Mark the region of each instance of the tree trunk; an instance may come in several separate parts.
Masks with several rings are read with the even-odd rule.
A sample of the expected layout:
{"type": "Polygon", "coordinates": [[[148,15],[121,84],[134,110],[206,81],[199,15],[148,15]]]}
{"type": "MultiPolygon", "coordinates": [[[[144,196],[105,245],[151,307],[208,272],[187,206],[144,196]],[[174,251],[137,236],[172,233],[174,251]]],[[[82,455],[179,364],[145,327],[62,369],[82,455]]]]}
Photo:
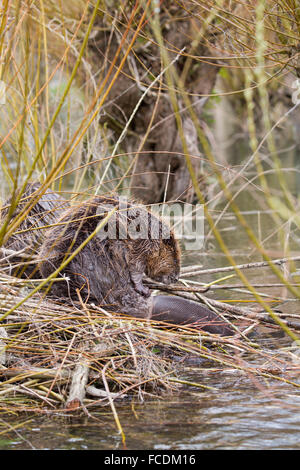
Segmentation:
{"type": "MultiPolygon", "coordinates": [[[[194,194],[181,143],[169,95],[165,85],[166,81],[164,76],[161,93],[158,93],[158,83],[144,99],[130,124],[129,131],[122,143],[122,149],[137,157],[133,166],[133,175],[130,186],[132,195],[147,203],[161,202],[166,191],[166,200],[194,201],[194,194]],[[143,137],[146,133],[153,113],[154,117],[150,131],[142,149],[140,145],[143,137]]],[[[174,64],[177,74],[181,75],[187,60],[191,59],[184,83],[185,89],[189,94],[199,121],[206,99],[201,97],[211,93],[214,86],[219,68],[211,59],[205,61],[204,57],[212,54],[205,44],[202,36],[196,48],[194,40],[203,26],[196,17],[188,15],[176,6],[171,6],[168,10],[176,21],[170,21],[170,17],[161,12],[161,26],[164,39],[171,61],[175,58],[180,50],[185,49],[174,64]],[[189,53],[197,58],[189,59],[189,53]]],[[[134,54],[130,54],[104,105],[100,122],[114,131],[114,142],[118,138],[147,86],[151,83],[147,69],[156,77],[161,71],[161,63],[159,47],[153,42],[140,45],[137,41],[134,47],[134,54]]],[[[116,34],[109,42],[110,32],[101,28],[90,47],[96,57],[94,63],[103,66],[105,56],[107,61],[106,72],[114,56],[118,46],[116,34]]],[[[182,111],[182,122],[188,148],[196,174],[201,180],[201,154],[196,130],[188,112],[183,110],[184,105],[178,97],[182,111]]],[[[207,40],[208,31],[204,34],[207,40]]]]}

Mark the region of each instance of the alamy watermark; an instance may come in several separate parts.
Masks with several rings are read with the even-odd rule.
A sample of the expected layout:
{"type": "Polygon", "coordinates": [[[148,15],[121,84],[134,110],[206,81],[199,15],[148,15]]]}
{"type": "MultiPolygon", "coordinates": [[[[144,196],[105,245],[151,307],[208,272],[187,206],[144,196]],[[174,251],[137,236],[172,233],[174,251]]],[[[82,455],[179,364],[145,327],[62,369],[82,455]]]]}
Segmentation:
{"type": "Polygon", "coordinates": [[[291,349],[292,356],[294,364],[295,363],[300,363],[300,340],[295,340],[297,341],[293,341],[293,342],[290,349],[291,349]]]}
{"type": "MultiPolygon", "coordinates": [[[[202,204],[194,204],[196,205],[182,203],[162,204],[156,205],[149,211],[146,206],[139,204],[134,204],[125,197],[119,197],[119,203],[118,210],[110,216],[106,224],[102,227],[100,221],[97,237],[103,239],[116,239],[123,240],[128,239],[132,240],[139,239],[145,240],[149,239],[153,240],[166,239],[172,238],[172,231],[177,239],[181,240],[185,250],[198,250],[202,248],[204,243],[204,213],[202,204]]],[[[105,203],[98,208],[97,213],[104,216],[115,208],[114,204],[105,203]]]]}
{"type": "Polygon", "coordinates": [[[296,79],[293,83],[292,86],[295,90],[292,94],[292,101],[296,106],[296,104],[300,104],[300,79],[296,79]]]}
{"type": "Polygon", "coordinates": [[[2,105],[6,104],[6,85],[4,81],[0,80],[0,105],[2,105]]]}

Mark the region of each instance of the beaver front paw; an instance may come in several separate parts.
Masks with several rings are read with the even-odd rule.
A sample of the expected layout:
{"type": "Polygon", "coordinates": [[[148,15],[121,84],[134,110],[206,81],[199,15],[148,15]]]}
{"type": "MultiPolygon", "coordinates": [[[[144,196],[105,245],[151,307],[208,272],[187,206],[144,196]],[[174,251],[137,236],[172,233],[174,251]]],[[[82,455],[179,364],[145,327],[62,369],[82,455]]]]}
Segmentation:
{"type": "Polygon", "coordinates": [[[150,297],[151,293],[148,287],[144,286],[142,281],[143,277],[143,272],[141,271],[130,271],[130,277],[135,290],[138,293],[145,297],[150,297]]]}
{"type": "Polygon", "coordinates": [[[145,286],[141,283],[137,285],[134,285],[134,287],[136,291],[137,292],[145,297],[150,297],[151,293],[149,288],[145,286]]]}

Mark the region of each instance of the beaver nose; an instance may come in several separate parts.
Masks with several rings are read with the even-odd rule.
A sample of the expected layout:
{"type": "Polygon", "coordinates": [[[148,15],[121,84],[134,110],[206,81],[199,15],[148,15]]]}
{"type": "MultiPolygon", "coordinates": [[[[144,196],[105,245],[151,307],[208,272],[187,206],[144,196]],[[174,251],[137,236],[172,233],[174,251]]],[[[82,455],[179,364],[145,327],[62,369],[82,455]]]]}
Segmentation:
{"type": "Polygon", "coordinates": [[[177,282],[179,278],[179,272],[178,274],[174,274],[170,276],[171,282],[177,282]]]}
{"type": "Polygon", "coordinates": [[[176,276],[172,275],[167,276],[167,275],[162,277],[162,282],[167,285],[171,284],[172,283],[177,281],[177,280],[176,276]]]}
{"type": "Polygon", "coordinates": [[[171,283],[172,282],[169,276],[165,275],[166,276],[162,276],[159,278],[159,282],[163,282],[162,283],[167,285],[171,283]]]}

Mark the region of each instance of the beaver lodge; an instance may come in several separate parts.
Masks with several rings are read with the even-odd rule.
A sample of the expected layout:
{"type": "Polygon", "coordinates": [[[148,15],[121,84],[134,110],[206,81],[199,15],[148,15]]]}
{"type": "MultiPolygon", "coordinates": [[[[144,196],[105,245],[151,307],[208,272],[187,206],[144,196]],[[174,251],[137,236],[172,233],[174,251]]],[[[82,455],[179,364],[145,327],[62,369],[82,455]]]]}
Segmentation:
{"type": "MultiPolygon", "coordinates": [[[[265,315],[254,314],[252,319],[243,317],[243,326],[240,330],[244,334],[226,338],[200,331],[188,326],[166,327],[167,325],[151,320],[134,319],[123,315],[112,314],[97,306],[75,302],[73,306],[47,299],[41,293],[31,294],[31,290],[38,281],[25,281],[11,277],[1,270],[1,357],[1,371],[0,396],[1,406],[22,410],[37,408],[52,410],[85,407],[89,410],[95,406],[112,405],[116,401],[136,395],[142,398],[176,390],[182,385],[206,389],[208,385],[190,383],[181,371],[181,361],[189,355],[206,359],[217,368],[232,369],[275,380],[293,382],[292,378],[296,368],[291,359],[279,357],[261,347],[247,337],[247,333],[260,322],[266,323],[265,315]],[[262,365],[254,368],[244,361],[237,363],[235,357],[236,350],[241,354],[257,353],[262,359],[262,365]]],[[[237,313],[227,312],[225,316],[236,321],[237,313]]],[[[273,329],[279,327],[268,325],[273,329]]]]}

